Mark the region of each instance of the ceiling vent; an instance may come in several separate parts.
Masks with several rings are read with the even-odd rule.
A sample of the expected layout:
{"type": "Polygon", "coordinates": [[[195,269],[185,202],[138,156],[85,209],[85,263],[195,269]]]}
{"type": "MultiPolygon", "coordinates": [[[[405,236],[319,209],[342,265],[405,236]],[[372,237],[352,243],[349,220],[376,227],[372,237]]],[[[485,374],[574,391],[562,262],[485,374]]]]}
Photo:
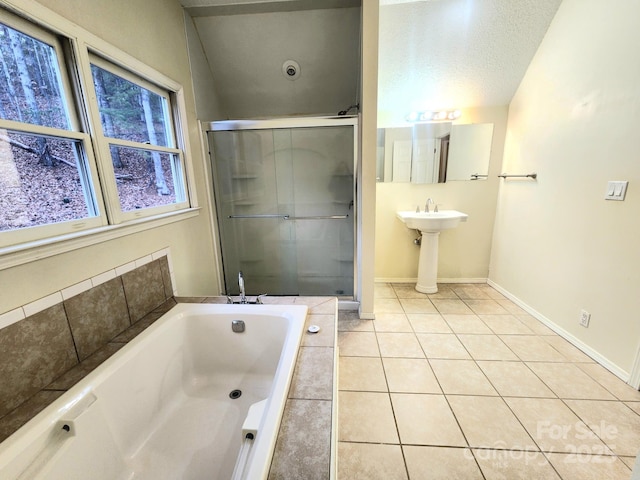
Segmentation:
{"type": "Polygon", "coordinates": [[[287,79],[292,81],[298,79],[300,75],[300,67],[298,63],[293,60],[288,60],[283,63],[282,70],[283,74],[287,79]]]}

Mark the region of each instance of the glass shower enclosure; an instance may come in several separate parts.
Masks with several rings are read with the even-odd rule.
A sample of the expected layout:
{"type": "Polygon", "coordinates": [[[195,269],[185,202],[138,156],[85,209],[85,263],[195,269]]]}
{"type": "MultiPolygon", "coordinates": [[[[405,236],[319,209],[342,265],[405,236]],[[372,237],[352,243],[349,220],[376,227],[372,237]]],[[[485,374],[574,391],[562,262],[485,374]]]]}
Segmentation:
{"type": "Polygon", "coordinates": [[[230,121],[209,123],[208,137],[225,291],[227,295],[239,295],[238,272],[242,271],[247,295],[333,295],[350,298],[354,296],[355,178],[357,117],[338,117],[334,118],[308,118],[255,121],[230,121]]]}

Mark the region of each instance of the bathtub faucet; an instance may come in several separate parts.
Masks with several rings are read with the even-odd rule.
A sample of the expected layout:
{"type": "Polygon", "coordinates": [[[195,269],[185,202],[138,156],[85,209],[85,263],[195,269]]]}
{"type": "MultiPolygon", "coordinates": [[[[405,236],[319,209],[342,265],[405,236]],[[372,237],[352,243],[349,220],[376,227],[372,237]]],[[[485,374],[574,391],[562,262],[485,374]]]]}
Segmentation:
{"type": "Polygon", "coordinates": [[[245,291],[244,281],[242,273],[242,271],[239,271],[238,278],[238,282],[240,293],[240,303],[242,304],[246,304],[247,302],[245,291]]]}
{"type": "Polygon", "coordinates": [[[239,297],[235,300],[229,295],[227,295],[227,304],[263,304],[262,298],[268,295],[267,294],[263,294],[256,296],[254,300],[249,300],[246,295],[245,288],[244,279],[241,270],[238,274],[238,284],[240,293],[239,297]]]}

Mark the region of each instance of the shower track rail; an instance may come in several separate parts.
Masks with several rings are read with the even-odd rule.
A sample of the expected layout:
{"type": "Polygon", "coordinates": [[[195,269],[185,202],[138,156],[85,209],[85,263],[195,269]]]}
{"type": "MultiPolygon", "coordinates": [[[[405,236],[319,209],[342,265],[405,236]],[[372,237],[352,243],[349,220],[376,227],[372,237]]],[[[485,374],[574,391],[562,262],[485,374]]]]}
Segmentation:
{"type": "Polygon", "coordinates": [[[262,218],[281,218],[285,220],[326,220],[341,219],[345,219],[349,217],[349,215],[338,215],[316,216],[292,216],[284,214],[256,214],[254,215],[229,215],[228,218],[231,219],[239,219],[262,218]]]}

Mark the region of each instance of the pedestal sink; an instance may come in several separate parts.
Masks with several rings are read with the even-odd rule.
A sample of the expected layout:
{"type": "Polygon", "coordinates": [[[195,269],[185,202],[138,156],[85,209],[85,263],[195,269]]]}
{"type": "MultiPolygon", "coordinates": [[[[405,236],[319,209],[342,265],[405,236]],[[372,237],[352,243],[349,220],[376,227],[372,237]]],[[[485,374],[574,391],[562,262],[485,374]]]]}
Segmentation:
{"type": "Polygon", "coordinates": [[[438,250],[439,237],[440,231],[457,227],[460,222],[466,222],[468,215],[459,211],[451,210],[443,210],[438,212],[423,212],[401,211],[397,212],[397,217],[409,228],[419,230],[422,235],[419,258],[418,275],[418,281],[415,287],[416,290],[423,293],[437,293],[437,282],[438,250]]]}

